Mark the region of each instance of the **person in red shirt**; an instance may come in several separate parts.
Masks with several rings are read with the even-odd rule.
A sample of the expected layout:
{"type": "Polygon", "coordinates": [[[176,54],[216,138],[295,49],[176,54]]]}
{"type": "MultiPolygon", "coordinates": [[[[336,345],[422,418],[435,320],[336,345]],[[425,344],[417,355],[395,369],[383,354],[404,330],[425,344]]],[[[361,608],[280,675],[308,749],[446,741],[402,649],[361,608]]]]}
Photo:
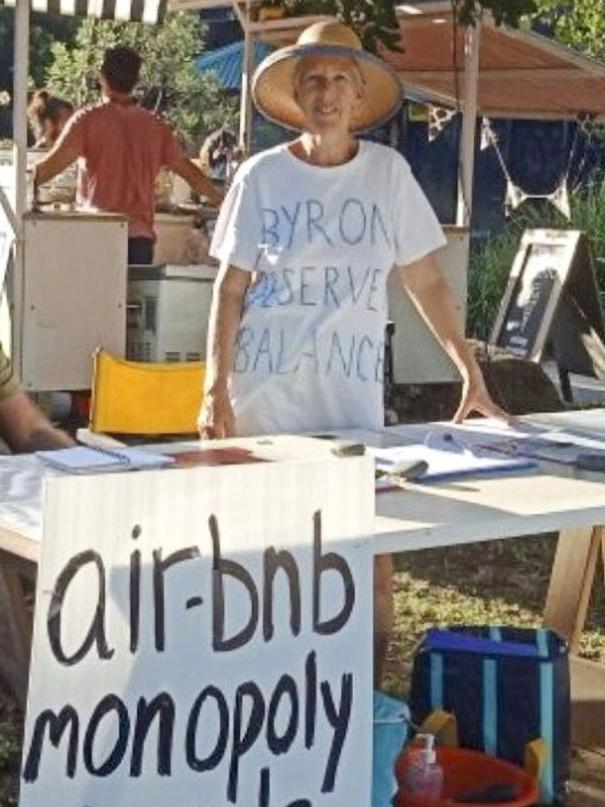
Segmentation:
{"type": "Polygon", "coordinates": [[[95,106],[79,110],[69,121],[51,152],[34,166],[34,186],[42,185],[78,159],[77,205],[80,209],[119,213],[128,217],[128,263],[152,263],[155,234],[153,225],[155,204],[154,185],[159,169],[165,167],[182,177],[196,191],[207,198],[211,204],[220,205],[223,196],[189,158],[168,125],[152,113],[138,105],[132,94],[138,80],[142,60],[134,49],[120,46],[106,50],[100,74],[102,102],[95,106]]]}

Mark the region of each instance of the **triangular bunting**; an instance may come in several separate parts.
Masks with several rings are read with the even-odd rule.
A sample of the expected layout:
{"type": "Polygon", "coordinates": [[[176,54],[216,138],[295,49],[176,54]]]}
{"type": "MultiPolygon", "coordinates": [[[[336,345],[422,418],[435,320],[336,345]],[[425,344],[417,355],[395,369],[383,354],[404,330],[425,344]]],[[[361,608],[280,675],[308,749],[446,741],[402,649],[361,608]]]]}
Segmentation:
{"type": "Polygon", "coordinates": [[[514,184],[510,178],[507,179],[504,204],[505,208],[505,215],[508,216],[522,204],[529,196],[520,188],[514,184]]]}
{"type": "Polygon", "coordinates": [[[498,138],[492,127],[491,122],[488,118],[483,118],[481,124],[481,131],[480,150],[484,151],[489,148],[498,146],[498,138]]]}
{"type": "Polygon", "coordinates": [[[568,188],[567,178],[564,178],[561,184],[548,198],[548,199],[559,212],[569,220],[571,219],[571,212],[568,188]]]}
{"type": "Polygon", "coordinates": [[[584,113],[577,116],[578,125],[582,132],[589,138],[591,137],[596,127],[595,117],[594,113],[584,113]]]}
{"type": "Polygon", "coordinates": [[[430,104],[428,108],[428,138],[429,142],[433,142],[449,124],[453,118],[457,115],[456,111],[445,107],[437,106],[430,104]]]}

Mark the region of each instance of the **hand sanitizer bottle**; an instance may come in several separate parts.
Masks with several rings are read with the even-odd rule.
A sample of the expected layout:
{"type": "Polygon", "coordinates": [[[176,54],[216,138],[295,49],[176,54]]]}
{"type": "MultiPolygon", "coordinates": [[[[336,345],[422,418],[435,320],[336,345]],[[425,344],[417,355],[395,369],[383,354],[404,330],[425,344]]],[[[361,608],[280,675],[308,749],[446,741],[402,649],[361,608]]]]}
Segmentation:
{"type": "Polygon", "coordinates": [[[437,800],[441,798],[443,788],[444,770],[437,762],[435,747],[435,737],[430,734],[418,734],[416,738],[419,744],[408,751],[410,758],[400,790],[402,795],[418,796],[428,800],[437,800]]]}

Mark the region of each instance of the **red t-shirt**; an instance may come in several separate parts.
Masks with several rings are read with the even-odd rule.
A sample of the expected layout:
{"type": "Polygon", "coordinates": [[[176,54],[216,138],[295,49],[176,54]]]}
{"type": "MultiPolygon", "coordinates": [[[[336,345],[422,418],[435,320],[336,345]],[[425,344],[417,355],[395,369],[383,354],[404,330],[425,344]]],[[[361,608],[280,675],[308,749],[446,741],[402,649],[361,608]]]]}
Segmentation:
{"type": "Polygon", "coordinates": [[[153,114],[134,103],[127,105],[105,102],[97,106],[80,110],[69,121],[61,135],[58,145],[65,143],[79,155],[78,169],[77,203],[84,208],[124,214],[128,217],[128,237],[142,236],[155,238],[153,223],[155,202],[153,185],[161,167],[171,167],[185,155],[183,149],[167,124],[153,114]]]}

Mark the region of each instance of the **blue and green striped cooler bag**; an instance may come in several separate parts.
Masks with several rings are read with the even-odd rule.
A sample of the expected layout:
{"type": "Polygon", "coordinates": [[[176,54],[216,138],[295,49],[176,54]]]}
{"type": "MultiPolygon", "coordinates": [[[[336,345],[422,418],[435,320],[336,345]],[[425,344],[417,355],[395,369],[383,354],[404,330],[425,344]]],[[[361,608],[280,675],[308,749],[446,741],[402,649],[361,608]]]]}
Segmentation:
{"type": "Polygon", "coordinates": [[[427,632],[414,658],[410,705],[414,721],[419,724],[433,711],[441,709],[456,715],[460,747],[482,751],[523,767],[526,744],[541,738],[544,742],[545,757],[541,778],[541,804],[551,804],[564,798],[569,776],[570,726],[570,695],[568,647],[554,632],[548,630],[501,627],[453,627],[448,630],[432,629],[427,632]]]}

